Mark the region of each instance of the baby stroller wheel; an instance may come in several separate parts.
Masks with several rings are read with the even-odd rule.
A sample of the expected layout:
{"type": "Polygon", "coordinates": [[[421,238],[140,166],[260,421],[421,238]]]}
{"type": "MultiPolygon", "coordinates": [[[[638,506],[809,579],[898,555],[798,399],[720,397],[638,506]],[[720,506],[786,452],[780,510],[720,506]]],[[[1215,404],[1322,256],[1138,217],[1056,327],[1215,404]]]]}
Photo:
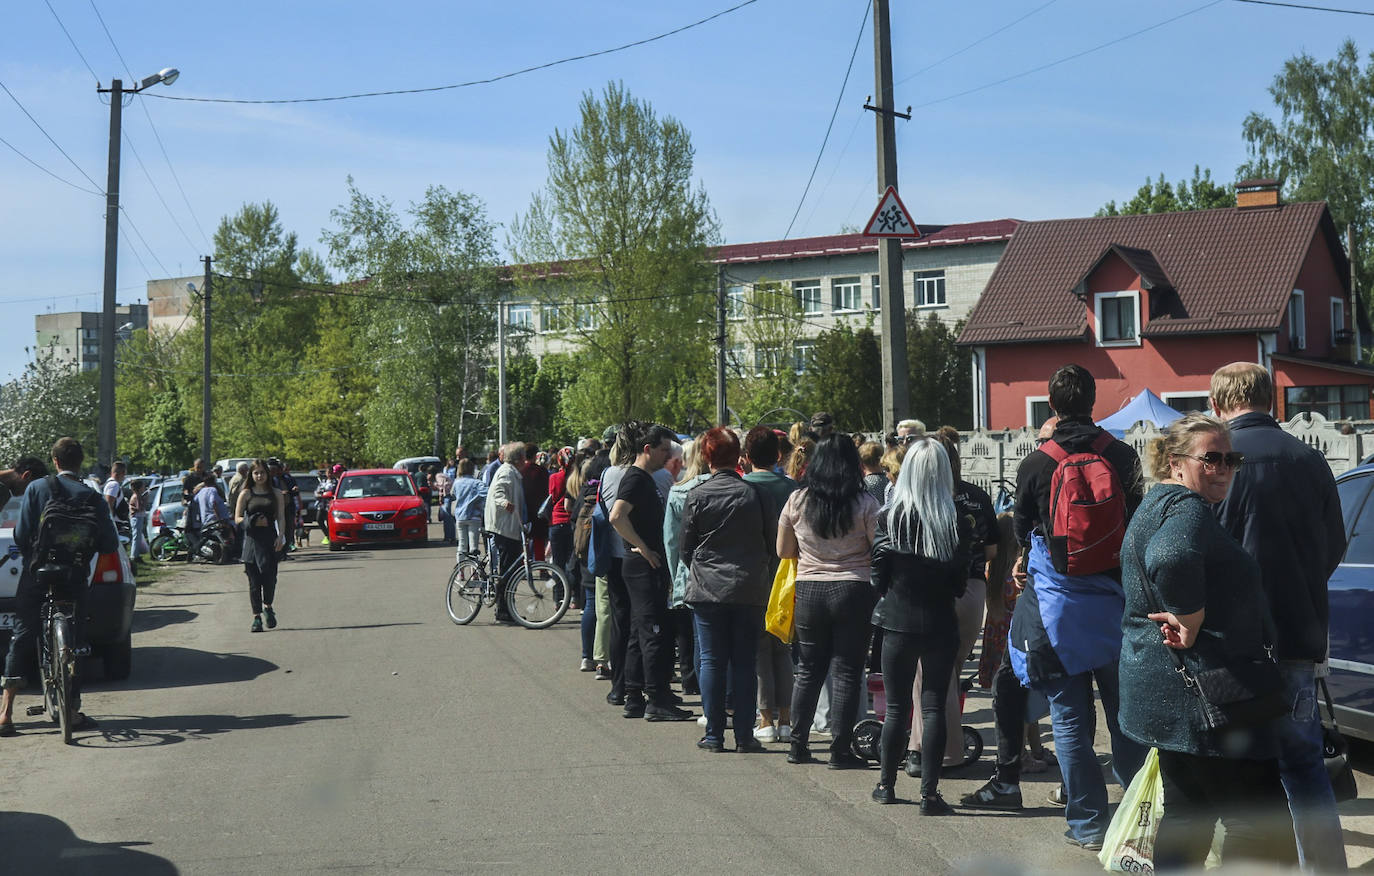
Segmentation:
{"type": "Polygon", "coordinates": [[[962,726],[962,731],[964,756],[963,767],[974,763],[980,758],[984,748],[984,744],[981,735],[976,729],[969,726],[962,726]]]}
{"type": "Polygon", "coordinates": [[[879,742],[882,729],[882,723],[874,719],[865,719],[855,725],[851,749],[857,757],[870,761],[876,761],[880,760],[879,749],[879,742]]]}

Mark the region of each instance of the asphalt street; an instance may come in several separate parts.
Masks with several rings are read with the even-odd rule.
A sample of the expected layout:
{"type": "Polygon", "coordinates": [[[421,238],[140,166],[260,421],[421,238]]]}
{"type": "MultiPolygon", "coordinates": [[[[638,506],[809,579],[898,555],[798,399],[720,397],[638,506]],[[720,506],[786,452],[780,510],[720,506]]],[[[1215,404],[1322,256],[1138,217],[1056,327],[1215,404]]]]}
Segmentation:
{"type": "MultiPolygon", "coordinates": [[[[1023,787],[1029,808],[1022,814],[970,813],[922,819],[916,805],[878,806],[868,798],[878,773],[787,765],[781,743],[760,754],[708,754],[695,748],[699,726],[627,720],[603,700],[608,684],[579,671],[577,612],[546,632],[496,626],[487,610],[469,627],[454,626],[443,609],[443,591],[453,552],[432,542],[430,547],[331,552],[312,546],[281,567],[277,630],[252,635],[245,579],[239,567],[194,567],[138,593],[133,677],[122,683],[105,682],[93,664],[84,707],[101,724],[64,748],[53,725],[21,714],[32,693],[19,700],[19,736],[0,740],[0,873],[192,874],[562,872],[938,873],[1045,872],[1098,869],[1095,856],[1064,843],[1062,810],[1044,802],[1058,774],[1026,775],[1023,787]]],[[[1351,864],[1374,869],[1374,778],[1360,775],[1362,799],[1342,805],[1351,864]]],[[[981,784],[991,772],[990,699],[975,689],[964,722],[980,728],[990,748],[978,764],[947,774],[940,788],[950,802],[981,784]]],[[[904,801],[916,795],[916,782],[901,774],[897,790],[904,801]]]]}

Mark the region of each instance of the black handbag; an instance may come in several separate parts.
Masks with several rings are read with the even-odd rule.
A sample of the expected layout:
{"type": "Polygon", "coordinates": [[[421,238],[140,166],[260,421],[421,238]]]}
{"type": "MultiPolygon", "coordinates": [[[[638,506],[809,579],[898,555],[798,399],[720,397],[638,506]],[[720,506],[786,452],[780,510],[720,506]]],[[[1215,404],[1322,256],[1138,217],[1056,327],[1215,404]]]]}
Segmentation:
{"type": "Polygon", "coordinates": [[[546,522],[550,522],[554,499],[550,494],[544,501],[539,508],[536,515],[537,518],[546,522]]]}
{"type": "Polygon", "coordinates": [[[1330,722],[1329,727],[1323,722],[1323,758],[1336,801],[1341,802],[1356,799],[1358,794],[1354,775],[1349,759],[1348,744],[1338,727],[1333,705],[1325,679],[1319,678],[1316,682],[1322,692],[1330,722]]]}

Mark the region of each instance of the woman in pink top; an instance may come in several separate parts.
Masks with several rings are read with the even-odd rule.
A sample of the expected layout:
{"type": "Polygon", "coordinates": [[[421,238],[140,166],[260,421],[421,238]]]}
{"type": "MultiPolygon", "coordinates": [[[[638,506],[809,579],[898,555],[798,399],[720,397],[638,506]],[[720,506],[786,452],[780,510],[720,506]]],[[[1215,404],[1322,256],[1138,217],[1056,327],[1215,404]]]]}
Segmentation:
{"type": "Polygon", "coordinates": [[[874,597],[868,574],[879,505],[861,486],[862,472],[856,447],[848,436],[838,433],[818,443],[801,488],[788,499],[779,521],[777,548],[778,557],[798,559],[795,616],[800,663],[792,700],[793,737],[789,763],[811,762],[807,739],[826,674],[832,675],[832,740],[828,767],[834,769],[865,768],[867,764],[850,750],[861,697],[861,676],[869,642],[874,597]]]}

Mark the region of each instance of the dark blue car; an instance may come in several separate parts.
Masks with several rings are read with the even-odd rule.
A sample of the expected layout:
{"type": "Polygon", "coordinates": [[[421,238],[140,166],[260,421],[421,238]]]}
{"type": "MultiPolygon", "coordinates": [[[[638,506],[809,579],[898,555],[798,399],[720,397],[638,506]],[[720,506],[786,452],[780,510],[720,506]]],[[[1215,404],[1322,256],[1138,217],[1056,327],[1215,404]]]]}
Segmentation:
{"type": "Polygon", "coordinates": [[[1374,501],[1370,500],[1374,479],[1374,464],[1364,464],[1341,475],[1337,481],[1348,545],[1342,562],[1329,581],[1331,675],[1328,682],[1342,729],[1359,738],[1374,740],[1374,501]]]}

